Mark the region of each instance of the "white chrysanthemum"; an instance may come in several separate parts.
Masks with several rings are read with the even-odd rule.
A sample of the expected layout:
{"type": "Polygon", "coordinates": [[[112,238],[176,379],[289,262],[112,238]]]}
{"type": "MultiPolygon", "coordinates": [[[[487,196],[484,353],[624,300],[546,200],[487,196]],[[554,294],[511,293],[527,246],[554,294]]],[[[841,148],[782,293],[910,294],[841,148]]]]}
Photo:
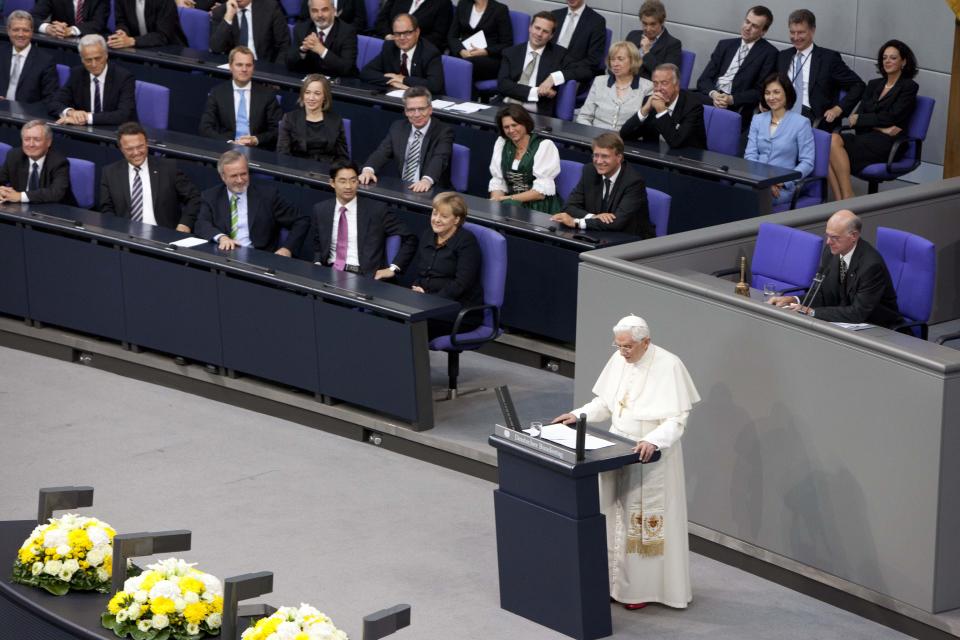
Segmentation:
{"type": "Polygon", "coordinates": [[[102,567],[98,567],[96,570],[97,579],[102,582],[109,580],[111,577],[109,573],[102,567]]]}
{"type": "Polygon", "coordinates": [[[61,544],[56,547],[55,550],[56,553],[62,556],[66,556],[67,554],[71,553],[72,549],[69,544],[61,544]]]}
{"type": "Polygon", "coordinates": [[[105,557],[103,552],[97,547],[95,547],[89,551],[86,556],[86,560],[91,566],[96,567],[100,566],[102,564],[105,557]]]}
{"type": "Polygon", "coordinates": [[[165,597],[172,600],[180,597],[180,591],[179,586],[168,580],[160,580],[149,590],[149,598],[152,600],[158,597],[165,597]]]}
{"type": "Polygon", "coordinates": [[[143,604],[147,602],[148,598],[148,594],[145,590],[139,589],[133,593],[133,599],[137,602],[143,604]]]}
{"type": "Polygon", "coordinates": [[[63,562],[63,569],[71,572],[71,574],[76,572],[80,568],[78,560],[74,558],[70,558],[63,562]]]}
{"type": "Polygon", "coordinates": [[[194,592],[191,591],[184,593],[183,598],[186,604],[193,604],[199,602],[200,598],[198,594],[194,592]]]}
{"type": "Polygon", "coordinates": [[[128,615],[131,619],[135,619],[141,617],[139,616],[143,613],[143,609],[140,603],[134,602],[127,608],[128,615]]]}
{"type": "Polygon", "coordinates": [[[200,598],[203,602],[210,603],[215,599],[214,593],[210,591],[205,591],[201,594],[200,598]]]}
{"type": "Polygon", "coordinates": [[[152,625],[154,629],[161,630],[169,626],[169,619],[167,615],[163,614],[155,614],[152,619],[152,625]]]}
{"type": "Polygon", "coordinates": [[[57,547],[64,546],[70,547],[67,544],[68,540],[66,531],[61,529],[54,529],[46,533],[44,537],[44,547],[56,549],[57,547]]]}
{"type": "Polygon", "coordinates": [[[87,534],[91,542],[94,546],[105,545],[109,545],[110,541],[109,536],[105,530],[99,526],[94,525],[87,528],[87,534]]]}
{"type": "Polygon", "coordinates": [[[301,631],[300,626],[294,622],[285,621],[280,624],[275,631],[278,640],[292,640],[301,631]]]}
{"type": "Polygon", "coordinates": [[[59,560],[50,560],[45,563],[44,568],[44,573],[51,575],[57,575],[60,571],[62,567],[62,562],[59,560]]]}
{"type": "Polygon", "coordinates": [[[327,640],[333,638],[333,635],[336,630],[334,626],[325,622],[321,622],[310,625],[306,630],[311,637],[312,638],[318,638],[318,640],[327,640]]]}
{"type": "Polygon", "coordinates": [[[142,584],[145,578],[144,574],[140,574],[140,575],[128,578],[124,582],[122,590],[129,594],[139,591],[142,584]]]}
{"type": "Polygon", "coordinates": [[[204,584],[206,592],[211,592],[215,595],[222,595],[223,593],[222,587],[219,579],[212,575],[207,573],[201,573],[195,576],[198,579],[204,584]]]}
{"type": "Polygon", "coordinates": [[[206,621],[207,626],[211,629],[215,629],[219,628],[222,624],[222,614],[214,612],[207,616],[206,621]]]}
{"type": "Polygon", "coordinates": [[[184,598],[180,596],[173,598],[176,611],[179,613],[183,612],[187,604],[184,598]]]}
{"type": "Polygon", "coordinates": [[[147,632],[151,630],[152,626],[151,620],[147,619],[137,620],[137,625],[138,629],[142,632],[147,632]]]}

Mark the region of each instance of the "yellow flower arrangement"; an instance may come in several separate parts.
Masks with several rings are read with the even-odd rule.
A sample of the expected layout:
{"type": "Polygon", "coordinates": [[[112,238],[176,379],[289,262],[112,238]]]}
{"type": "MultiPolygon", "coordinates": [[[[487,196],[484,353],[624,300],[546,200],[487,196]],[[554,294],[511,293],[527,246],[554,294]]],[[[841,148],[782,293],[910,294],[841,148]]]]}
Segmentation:
{"type": "Polygon", "coordinates": [[[310,605],[301,604],[299,608],[293,607],[281,607],[273,614],[257,621],[242,633],[241,640],[277,640],[281,638],[292,638],[292,640],[348,640],[348,636],[344,631],[337,629],[331,619],[310,605]]]}

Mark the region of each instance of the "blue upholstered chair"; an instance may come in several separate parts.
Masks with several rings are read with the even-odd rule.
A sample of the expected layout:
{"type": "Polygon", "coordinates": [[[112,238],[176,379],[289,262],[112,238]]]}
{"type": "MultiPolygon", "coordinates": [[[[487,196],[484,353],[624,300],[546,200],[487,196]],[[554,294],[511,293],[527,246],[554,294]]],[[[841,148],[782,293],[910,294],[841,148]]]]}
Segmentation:
{"type": "Polygon", "coordinates": [[[347,118],[342,118],[342,121],[346,140],[348,155],[352,159],[352,127],[351,120],[347,118]]]}
{"type": "Polygon", "coordinates": [[[741,115],[733,110],[721,109],[707,105],[704,109],[704,122],[706,133],[708,150],[729,155],[739,155],[739,151],[741,127],[741,115]]]}
{"type": "Polygon", "coordinates": [[[890,274],[896,291],[899,310],[905,321],[895,328],[926,340],[928,336],[927,322],[931,314],[936,273],[936,249],[934,244],[921,236],[891,228],[877,227],[876,248],[882,256],[890,274]]]}
{"type": "MultiPolygon", "coordinates": [[[[363,0],[365,5],[366,15],[366,31],[372,31],[374,28],[377,16],[380,8],[381,0],[363,0]]],[[[362,31],[361,25],[356,25],[358,33],[362,31]]]]}
{"type": "Polygon", "coordinates": [[[389,235],[385,241],[385,255],[387,264],[392,264],[400,248],[402,239],[400,235],[389,235]]]}
{"type": "Polygon", "coordinates": [[[506,239],[496,231],[470,223],[465,223],[463,228],[474,234],[480,246],[482,263],[481,268],[481,281],[483,288],[483,305],[461,309],[455,321],[452,334],[435,338],[429,342],[429,350],[444,351],[448,354],[448,385],[446,400],[471,392],[458,390],[459,358],[462,351],[475,350],[495,339],[501,334],[500,321],[500,309],[503,304],[507,269],[506,239]],[[480,327],[465,333],[459,333],[458,329],[464,317],[468,315],[474,316],[478,313],[483,313],[483,321],[480,327]]]}
{"type": "MultiPolygon", "coordinates": [[[[822,250],[823,241],[820,236],[801,230],[778,224],[760,223],[750,267],[752,288],[763,289],[765,284],[772,283],[778,292],[802,297],[817,271],[822,250]]],[[[717,276],[725,276],[737,273],[738,268],[713,272],[717,276]]]]}
{"type": "Polygon", "coordinates": [[[71,188],[78,207],[86,209],[91,209],[94,204],[95,182],[95,165],[92,161],[70,157],[68,158],[71,188]]]}
{"type": "Polygon", "coordinates": [[[191,8],[179,7],[178,11],[182,28],[186,37],[187,41],[189,47],[200,51],[207,51],[209,47],[210,23],[210,15],[208,12],[191,8]]]}
{"type": "Polygon", "coordinates": [[[301,8],[301,0],[280,0],[280,3],[287,17],[289,24],[293,24],[299,16],[301,8]]]}
{"type": "Polygon", "coordinates": [[[450,167],[451,171],[451,183],[454,190],[460,193],[466,193],[469,184],[470,162],[470,150],[467,146],[454,143],[453,148],[450,167]]]}
{"type": "Polygon", "coordinates": [[[573,121],[576,100],[577,84],[576,80],[568,80],[558,87],[555,105],[555,117],[569,121],[573,121]]]}
{"type": "Polygon", "coordinates": [[[654,225],[657,238],[667,234],[668,230],[671,200],[671,196],[661,191],[647,187],[646,189],[650,221],[654,225]]]}
{"type": "Polygon", "coordinates": [[[11,13],[16,10],[23,10],[29,12],[32,10],[35,4],[35,0],[6,0],[3,6],[3,12],[4,18],[8,18],[11,13]]]}
{"type": "Polygon", "coordinates": [[[826,180],[829,169],[829,160],[831,141],[831,136],[829,132],[814,128],[813,132],[815,145],[815,152],[814,169],[808,177],[797,182],[791,202],[774,205],[771,211],[778,212],[822,204],[825,200],[827,192],[826,180]]]}
{"type": "Polygon", "coordinates": [[[516,45],[524,43],[528,41],[529,34],[528,33],[530,24],[532,20],[531,16],[525,12],[510,10],[509,12],[513,35],[513,44],[516,45]]]}
{"type": "Polygon", "coordinates": [[[469,61],[451,56],[443,55],[442,60],[445,87],[447,95],[458,100],[467,101],[471,100],[473,85],[473,66],[469,61]]]}
{"type": "Polygon", "coordinates": [[[894,180],[916,169],[920,165],[922,152],[922,145],[927,133],[936,101],[932,98],[923,96],[917,96],[915,108],[908,125],[905,138],[895,142],[891,149],[887,162],[868,165],[859,173],[858,177],[868,182],[868,192],[872,194],[878,192],[880,182],[894,180]]]}
{"type": "Polygon", "coordinates": [[[358,35],[358,49],[357,66],[361,69],[371,60],[380,54],[384,44],[384,40],[374,37],[358,35]]]}
{"type": "Polygon", "coordinates": [[[12,147],[6,143],[0,142],[0,164],[3,164],[8,153],[12,147]]]}
{"type": "Polygon", "coordinates": [[[556,192],[561,199],[565,204],[570,194],[582,177],[583,163],[575,161],[561,159],[560,162],[561,167],[560,172],[555,182],[556,192]]]}
{"type": "Polygon", "coordinates": [[[70,67],[66,65],[62,64],[57,64],[56,68],[58,79],[59,84],[61,87],[65,85],[69,78],[70,72],[70,67]]]}
{"type": "Polygon", "coordinates": [[[696,57],[694,52],[686,50],[681,50],[680,77],[680,89],[688,89],[692,74],[696,57]]]}
{"type": "Polygon", "coordinates": [[[135,95],[138,119],[142,125],[159,129],[167,129],[168,125],[170,96],[170,89],[164,86],[138,80],[136,84],[135,95]]]}

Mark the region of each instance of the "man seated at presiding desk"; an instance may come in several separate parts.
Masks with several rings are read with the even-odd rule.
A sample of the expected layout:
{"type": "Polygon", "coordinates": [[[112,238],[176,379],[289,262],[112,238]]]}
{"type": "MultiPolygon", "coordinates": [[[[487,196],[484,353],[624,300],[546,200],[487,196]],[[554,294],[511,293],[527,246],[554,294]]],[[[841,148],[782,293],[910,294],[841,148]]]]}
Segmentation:
{"type": "Polygon", "coordinates": [[[620,134],[624,140],[640,140],[647,142],[665,141],[671,148],[689,147],[706,149],[706,134],[703,116],[703,105],[692,93],[679,87],[679,70],[675,65],[667,63],[658,66],[653,75],[653,93],[646,98],[639,112],[626,121],[621,129],[620,134]]]}
{"type": "Polygon", "coordinates": [[[658,65],[668,63],[673,64],[680,68],[682,47],[681,41],[670,34],[665,27],[666,11],[663,3],[659,0],[647,0],[641,5],[638,13],[642,29],[629,32],[624,39],[636,45],[642,58],[642,65],[640,71],[640,76],[646,79],[652,79],[652,75],[658,65]]]}
{"type": "Polygon", "coordinates": [[[70,186],[69,164],[67,158],[50,148],[53,140],[51,128],[43,120],[33,120],[26,123],[21,130],[21,148],[10,149],[0,170],[0,202],[38,203],[56,203],[76,205],[70,186]]]}
{"type": "Polygon", "coordinates": [[[103,170],[100,185],[100,212],[189,233],[195,225],[200,205],[200,193],[197,187],[179,170],[174,160],[155,156],[149,157],[146,132],[138,122],[128,122],[120,126],[117,133],[117,145],[125,159],[106,166],[103,170]]]}
{"type": "Polygon", "coordinates": [[[250,246],[262,250],[273,251],[278,255],[289,257],[300,247],[309,228],[309,218],[300,214],[299,210],[280,196],[276,187],[262,181],[250,182],[247,158],[240,151],[230,150],[221,155],[218,161],[217,168],[223,184],[215,186],[202,192],[200,212],[197,219],[195,235],[215,241],[221,250],[232,250],[239,246],[250,246]],[[279,247],[279,231],[281,227],[289,230],[287,240],[279,247]]]}
{"type": "Polygon", "coordinates": [[[32,15],[22,10],[14,10],[5,22],[10,43],[0,43],[0,88],[5,99],[26,103],[36,103],[46,101],[60,89],[54,61],[51,55],[37,46],[32,46],[32,37],[34,32],[32,15]]]}
{"type": "Polygon", "coordinates": [[[773,22],[773,14],[767,7],[759,5],[748,10],[740,29],[741,38],[721,40],[716,46],[707,65],[697,81],[695,94],[704,104],[723,109],[731,109],[740,112],[742,129],[747,130],[754,111],[760,101],[761,83],[776,67],[778,50],[763,37],[773,22]]]}
{"type": "Polygon", "coordinates": [[[403,98],[406,120],[397,120],[392,123],[386,137],[365,162],[359,181],[363,185],[377,182],[376,172],[393,160],[396,164],[403,181],[410,184],[409,189],[415,192],[425,192],[436,186],[439,190],[448,188],[450,183],[450,168],[454,132],[451,126],[432,117],[431,93],[423,87],[411,87],[405,91],[403,98]]]}
{"type": "Polygon", "coordinates": [[[211,28],[209,42],[210,50],[216,53],[226,53],[239,46],[247,47],[252,53],[255,59],[282,63],[290,45],[290,35],[285,14],[278,0],[227,0],[224,4],[211,11],[211,28]]]}
{"type": "Polygon", "coordinates": [[[37,0],[30,12],[35,20],[39,25],[38,31],[43,34],[58,38],[77,37],[89,34],[100,34],[106,32],[108,19],[110,11],[110,0],[37,0]]]}
{"type": "Polygon", "coordinates": [[[187,39],[182,29],[175,0],[114,0],[116,31],[108,37],[107,42],[111,48],[126,48],[131,47],[144,48],[171,45],[187,46],[187,39]]]}
{"type": "Polygon", "coordinates": [[[832,322],[857,323],[868,323],[886,327],[894,327],[901,321],[896,294],[890,274],[882,257],[872,245],[861,238],[862,220],[851,211],[841,210],[830,216],[826,226],[826,243],[832,255],[825,265],[821,264],[819,272],[823,274],[823,283],[808,308],[801,306],[799,298],[794,296],[781,296],[770,298],[769,303],[832,322]]]}
{"type": "Polygon", "coordinates": [[[360,72],[360,79],[368,83],[386,87],[390,89],[405,89],[412,86],[423,86],[436,94],[444,94],[444,79],[441,52],[430,42],[421,38],[417,18],[404,13],[396,16],[393,20],[393,39],[385,42],[380,54],[370,60],[360,72]]]}
{"type": "Polygon", "coordinates": [[[51,114],[58,118],[56,124],[95,125],[117,125],[137,119],[135,77],[119,65],[108,65],[108,51],[105,39],[98,34],[84,35],[79,41],[78,45],[82,66],[72,67],[67,82],[59,90],[51,102],[51,114]]]}
{"type": "Polygon", "coordinates": [[[650,220],[644,179],[623,160],[624,145],[622,140],[617,134],[608,132],[595,137],[592,142],[593,156],[592,164],[584,166],[582,177],[570,194],[563,211],[553,215],[551,219],[571,228],[616,231],[635,234],[643,238],[655,237],[655,231],[650,220]]]}
{"type": "Polygon", "coordinates": [[[407,268],[416,253],[417,239],[384,204],[370,199],[357,197],[359,168],[353,161],[338,160],[330,166],[330,182],[335,192],[335,198],[314,204],[307,246],[312,248],[314,262],[342,270],[373,277],[378,280],[391,278],[407,268]],[[385,250],[386,238],[392,235],[401,236],[401,246],[392,263],[388,263],[385,250]]]}
{"type": "Polygon", "coordinates": [[[298,22],[294,30],[293,40],[287,54],[286,64],[289,69],[303,73],[315,73],[336,77],[349,77],[356,76],[358,72],[356,64],[358,52],[358,44],[357,33],[354,27],[338,18],[332,0],[309,0],[309,19],[298,22]]]}
{"type": "Polygon", "coordinates": [[[278,126],[283,113],[277,101],[275,91],[255,85],[251,81],[254,70],[254,56],[248,48],[239,46],[231,50],[228,58],[232,81],[216,86],[208,96],[199,126],[199,135],[245,146],[257,146],[269,149],[275,148],[278,135],[278,126]]]}

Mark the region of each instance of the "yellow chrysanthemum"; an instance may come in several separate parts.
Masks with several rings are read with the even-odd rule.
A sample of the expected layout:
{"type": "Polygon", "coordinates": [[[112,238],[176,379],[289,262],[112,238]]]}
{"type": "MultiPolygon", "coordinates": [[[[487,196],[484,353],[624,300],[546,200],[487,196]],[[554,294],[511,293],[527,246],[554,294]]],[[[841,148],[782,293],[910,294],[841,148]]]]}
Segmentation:
{"type": "Polygon", "coordinates": [[[204,590],[204,583],[196,578],[189,576],[185,576],[180,579],[179,584],[180,589],[184,592],[191,592],[199,594],[204,590]]]}
{"type": "Polygon", "coordinates": [[[141,590],[149,592],[156,583],[160,581],[161,577],[159,573],[155,571],[147,571],[140,587],[141,590]]]}
{"type": "Polygon", "coordinates": [[[34,552],[36,548],[32,547],[28,547],[22,548],[18,551],[18,558],[21,564],[32,564],[37,558],[34,552]]]}
{"type": "Polygon", "coordinates": [[[182,615],[187,621],[194,624],[198,624],[206,618],[208,614],[208,607],[206,603],[200,602],[189,604],[184,608],[182,615]]]}
{"type": "Polygon", "coordinates": [[[108,603],[108,611],[115,616],[124,606],[128,598],[128,593],[121,591],[119,591],[112,597],[108,603]]]}
{"type": "Polygon", "coordinates": [[[162,596],[158,596],[151,601],[150,610],[155,614],[172,614],[176,609],[174,601],[168,598],[162,596]]]}
{"type": "Polygon", "coordinates": [[[104,558],[102,565],[103,570],[108,574],[112,574],[112,555],[108,553],[104,558]]]}
{"type": "Polygon", "coordinates": [[[217,613],[223,613],[223,597],[220,595],[216,595],[210,605],[212,612],[217,613]]]}
{"type": "Polygon", "coordinates": [[[93,545],[85,529],[76,529],[68,533],[68,544],[74,549],[80,549],[85,550],[92,549],[93,545]]]}

